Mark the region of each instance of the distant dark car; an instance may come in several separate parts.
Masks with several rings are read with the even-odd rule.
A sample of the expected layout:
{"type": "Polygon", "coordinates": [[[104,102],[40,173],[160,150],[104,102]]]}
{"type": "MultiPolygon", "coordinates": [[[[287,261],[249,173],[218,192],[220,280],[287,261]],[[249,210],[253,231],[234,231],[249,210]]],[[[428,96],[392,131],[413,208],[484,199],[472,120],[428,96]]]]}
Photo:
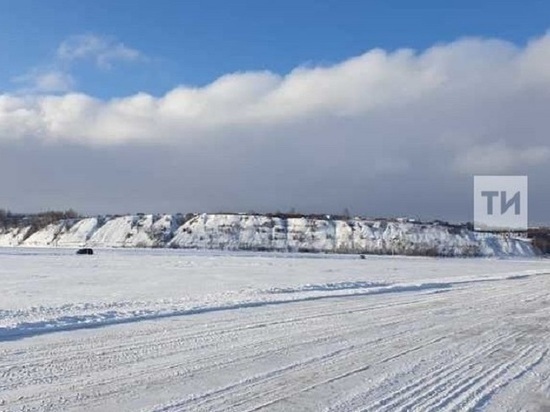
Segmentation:
{"type": "Polygon", "coordinates": [[[92,255],[94,254],[93,249],[89,248],[84,248],[77,250],[76,254],[79,255],[92,255]]]}

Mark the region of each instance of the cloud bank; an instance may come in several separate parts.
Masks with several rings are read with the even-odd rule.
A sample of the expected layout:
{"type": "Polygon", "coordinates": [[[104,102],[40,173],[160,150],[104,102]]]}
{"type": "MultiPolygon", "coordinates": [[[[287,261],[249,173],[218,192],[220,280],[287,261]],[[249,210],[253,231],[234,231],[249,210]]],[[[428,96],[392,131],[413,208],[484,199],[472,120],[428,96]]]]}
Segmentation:
{"type": "MultiPolygon", "coordinates": [[[[104,101],[82,93],[0,95],[0,161],[11,155],[29,159],[40,177],[11,162],[1,161],[0,173],[10,173],[9,167],[15,168],[29,188],[65,185],[66,191],[31,194],[16,185],[0,201],[27,208],[54,207],[62,203],[90,211],[182,210],[270,210],[294,208],[306,211],[340,211],[345,207],[362,214],[402,214],[459,219],[470,219],[471,174],[530,174],[533,209],[537,220],[550,220],[540,204],[550,200],[546,178],[549,173],[550,39],[548,33],[522,46],[495,39],[469,38],[419,51],[404,49],[389,52],[377,49],[332,65],[299,67],[285,75],[253,71],[228,74],[203,87],[179,86],[160,97],[144,93],[104,101]]],[[[101,54],[102,46],[82,39],[62,45],[58,51],[60,59],[92,58],[97,65],[106,68],[116,59],[132,59],[140,57],[122,44],[116,53],[101,54]]]]}

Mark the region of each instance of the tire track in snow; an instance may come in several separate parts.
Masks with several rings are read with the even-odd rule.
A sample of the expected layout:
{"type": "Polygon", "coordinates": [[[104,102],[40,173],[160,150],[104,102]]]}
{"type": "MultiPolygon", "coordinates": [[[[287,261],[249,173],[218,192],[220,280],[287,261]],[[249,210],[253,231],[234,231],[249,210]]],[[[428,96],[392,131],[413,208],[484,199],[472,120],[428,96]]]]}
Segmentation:
{"type": "MultiPolygon", "coordinates": [[[[447,369],[451,366],[446,366],[427,373],[420,379],[412,383],[407,384],[403,387],[389,395],[382,398],[369,406],[365,411],[380,410],[389,410],[387,411],[400,410],[396,407],[402,405],[403,400],[415,395],[422,393],[434,393],[442,388],[441,384],[433,389],[436,382],[435,376],[449,370],[447,369]],[[400,399],[396,401],[399,396],[400,399]],[[391,401],[392,403],[386,404],[391,401]]],[[[487,346],[481,351],[475,351],[470,353],[465,357],[461,356],[461,361],[451,363],[454,368],[449,374],[448,379],[451,382],[451,378],[458,377],[463,370],[468,368],[470,362],[475,363],[479,363],[485,356],[493,351],[497,352],[501,346],[513,346],[515,340],[521,338],[522,333],[515,333],[513,334],[507,334],[498,341],[494,341],[487,346]]],[[[377,388],[370,388],[370,391],[364,391],[327,409],[328,411],[363,410],[361,407],[367,400],[372,399],[372,395],[377,388]]],[[[491,294],[489,299],[484,300],[484,306],[491,308],[494,306],[493,301],[505,299],[511,301],[517,300],[515,297],[521,289],[513,288],[507,288],[507,290],[491,294]]],[[[533,299],[529,298],[529,302],[542,301],[548,296],[548,292],[541,292],[533,294],[533,299]]],[[[471,290],[466,289],[462,291],[455,291],[454,293],[470,294],[471,290]]],[[[410,408],[417,407],[418,400],[414,397],[415,401],[411,403],[410,408]]],[[[486,323],[488,331],[491,329],[491,323],[486,323]]],[[[398,379],[398,375],[394,375],[392,379],[394,380],[398,379]]],[[[478,311],[483,311],[484,307],[480,307],[478,311]]],[[[547,335],[541,339],[548,339],[547,335]]],[[[453,339],[451,335],[450,340],[453,339]]]]}
{"type": "MultiPolygon", "coordinates": [[[[549,311],[539,304],[548,296],[547,280],[517,279],[512,281],[460,286],[445,294],[430,294],[425,292],[298,303],[270,308],[257,308],[114,327],[101,330],[58,334],[6,344],[9,349],[0,353],[0,370],[15,359],[29,372],[21,371],[19,383],[28,385],[5,395],[10,409],[24,406],[31,410],[138,410],[129,406],[132,399],[141,399],[141,407],[150,408],[160,404],[157,409],[178,410],[169,406],[191,398],[194,389],[198,400],[181,406],[179,410],[226,410],[236,411],[262,409],[313,410],[304,407],[304,399],[313,402],[333,386],[344,396],[359,390],[365,395],[354,404],[348,402],[343,410],[355,410],[377,401],[397,385],[420,381],[419,376],[448,371],[434,370],[433,365],[461,368],[457,363],[469,357],[471,363],[487,364],[482,360],[498,354],[498,349],[509,347],[518,352],[532,347],[534,338],[548,342],[549,335],[535,328],[549,311]],[[77,349],[71,336],[91,336],[92,342],[81,341],[77,349]],[[160,386],[172,388],[158,399],[153,396],[160,386]],[[293,364],[297,366],[277,372],[276,364],[283,367],[293,364]],[[366,382],[379,374],[385,379],[366,382]],[[443,339],[418,349],[414,349],[439,338],[443,339]],[[222,388],[234,385],[232,389],[217,392],[222,388]],[[51,377],[61,380],[50,384],[51,377]],[[313,356],[319,359],[307,363],[313,356]]],[[[474,382],[464,366],[439,389],[460,395],[441,409],[483,407],[493,394],[506,387],[510,380],[524,378],[542,355],[537,347],[504,371],[486,368],[480,371],[483,379],[474,382]],[[457,384],[469,387],[461,393],[457,384]]],[[[405,395],[399,406],[411,401],[411,409],[437,408],[441,398],[434,394],[416,403],[405,395]]],[[[425,395],[431,390],[429,384],[417,397],[425,395]]],[[[442,376],[431,384],[443,383],[442,376]]]]}
{"type": "MultiPolygon", "coordinates": [[[[418,346],[408,349],[396,354],[394,354],[372,364],[368,364],[358,368],[346,366],[346,372],[339,374],[328,379],[325,379],[300,389],[288,392],[284,397],[279,397],[268,402],[265,402],[253,408],[247,410],[247,412],[257,411],[285,400],[292,396],[310,391],[324,385],[328,385],[338,381],[369,370],[373,368],[373,366],[380,365],[399,358],[445,340],[445,337],[439,337],[437,338],[418,346]]],[[[355,362],[351,362],[352,366],[355,362]]]]}
{"type": "MultiPolygon", "coordinates": [[[[529,347],[521,352],[520,355],[507,362],[498,363],[488,368],[479,363],[471,365],[464,374],[454,376],[450,379],[445,380],[424,395],[414,399],[403,405],[400,410],[404,411],[410,409],[411,407],[420,408],[427,411],[440,411],[445,409],[455,400],[465,396],[473,396],[476,392],[481,391],[486,388],[499,377],[505,374],[513,365],[533,351],[533,347],[529,347]]],[[[492,353],[498,353],[498,350],[492,353]]]]}
{"type": "MultiPolygon", "coordinates": [[[[147,334],[142,334],[141,338],[146,339],[144,344],[134,340],[112,347],[103,345],[95,350],[105,355],[109,354],[110,358],[109,363],[120,366],[126,364],[130,365],[141,360],[130,355],[141,352],[142,348],[152,348],[157,349],[175,346],[171,353],[181,352],[176,343],[189,342],[189,337],[195,337],[203,335],[208,340],[216,341],[230,330],[235,331],[244,331],[252,329],[250,325],[228,328],[224,327],[216,328],[215,333],[211,334],[211,329],[199,333],[195,333],[172,339],[168,339],[168,343],[162,341],[157,341],[153,344],[147,334]]],[[[60,359],[54,365],[64,367],[58,370],[57,375],[69,378],[78,386],[79,381],[78,377],[84,369],[92,372],[105,366],[101,364],[96,365],[98,359],[94,356],[90,359],[83,357],[78,348],[70,347],[68,352],[72,354],[70,358],[60,359]],[[69,371],[66,367],[74,364],[73,372],[69,371]],[[81,364],[85,361],[86,365],[81,364]]],[[[336,308],[331,304],[324,304],[319,306],[326,308],[330,312],[318,314],[318,310],[313,310],[314,315],[310,315],[299,317],[294,316],[281,321],[267,322],[259,320],[260,325],[274,325],[295,324],[299,322],[309,322],[313,319],[331,316],[339,316],[372,311],[371,307],[355,309],[350,309],[347,305],[343,308],[336,308]]],[[[246,356],[231,358],[228,363],[225,352],[215,354],[211,357],[200,357],[202,364],[207,366],[202,371],[214,369],[218,366],[228,366],[233,363],[249,359],[257,359],[260,354],[254,347],[240,348],[239,352],[246,356]],[[225,362],[216,362],[214,358],[225,359],[225,362]]],[[[27,360],[26,364],[34,367],[24,369],[36,378],[50,374],[50,369],[39,373],[40,364],[51,363],[52,352],[48,349],[42,359],[27,360]]],[[[129,385],[139,377],[139,373],[130,373],[121,378],[105,379],[98,383],[97,387],[104,387],[113,383],[123,386],[127,381],[129,385]]],[[[295,346],[306,344],[314,346],[321,344],[325,338],[321,337],[283,347],[277,351],[288,350],[295,346]]],[[[185,359],[181,362],[160,368],[147,368],[148,378],[153,378],[157,371],[161,375],[163,370],[176,367],[180,364],[185,364],[185,359]]],[[[374,326],[387,324],[389,318],[380,318],[374,326]]],[[[423,299],[408,299],[404,305],[417,303],[423,299]]],[[[388,304],[376,305],[374,309],[382,309],[395,304],[388,304]]],[[[196,351],[197,347],[190,347],[185,350],[191,355],[196,351]]],[[[350,325],[341,331],[357,329],[357,325],[350,325]]],[[[25,385],[29,384],[27,375],[20,376],[25,385]]],[[[82,384],[90,388],[94,387],[82,379],[82,384]]],[[[264,351],[266,356],[273,355],[273,350],[264,351]]],[[[254,346],[261,345],[262,341],[252,342],[254,346]]],[[[157,356],[166,356],[170,353],[165,351],[157,356]]],[[[329,330],[324,330],[324,334],[329,335],[333,332],[329,330]]],[[[190,372],[197,372],[197,367],[190,372]]],[[[277,337],[268,340],[276,341],[277,337]]],[[[215,346],[212,343],[206,346],[215,346]]],[[[105,396],[106,392],[100,392],[105,396]]]]}
{"type": "Polygon", "coordinates": [[[476,358],[480,356],[486,356],[491,353],[497,351],[496,347],[513,339],[515,335],[511,336],[507,335],[493,342],[466,356],[461,357],[460,361],[445,365],[443,368],[438,368],[422,377],[422,378],[387,396],[370,405],[366,410],[371,410],[390,411],[397,410],[398,407],[403,407],[404,403],[412,399],[417,400],[419,395],[424,396],[428,396],[432,393],[436,393],[439,388],[438,384],[442,381],[450,381],[455,377],[460,375],[464,369],[468,369],[476,358]]]}
{"type": "MultiPolygon", "coordinates": [[[[322,382],[318,385],[314,385],[295,391],[291,386],[287,387],[278,387],[277,390],[283,393],[288,393],[288,396],[280,397],[269,402],[247,410],[255,410],[264,408],[275,404],[300,393],[306,392],[327,383],[335,381],[333,378],[322,382]],[[289,388],[292,392],[287,392],[289,388]]],[[[508,297],[517,294],[517,288],[512,288],[509,290],[505,290],[504,292],[497,294],[499,296],[491,296],[491,300],[500,300],[504,297],[508,297]]],[[[352,372],[349,376],[353,375],[353,372],[358,373],[367,371],[369,368],[362,367],[352,372]]],[[[502,344],[511,340],[517,335],[515,334],[512,336],[504,336],[502,344]]],[[[488,348],[488,350],[495,347],[499,342],[493,342],[488,348]]],[[[486,302],[485,307],[491,307],[493,306],[492,302],[486,302]]],[[[349,363],[346,367],[348,371],[351,369],[349,363]]],[[[233,407],[241,404],[230,403],[233,407]]],[[[390,357],[385,361],[390,361],[394,357],[390,357]]],[[[472,359],[476,359],[476,356],[472,354],[472,359]]],[[[209,407],[209,408],[203,410],[214,410],[209,407]]],[[[479,309],[484,311],[484,306],[479,309]]],[[[263,396],[267,394],[262,391],[263,396]]],[[[345,376],[341,376],[342,380],[345,376]]],[[[469,293],[466,290],[465,293],[469,293]]],[[[334,374],[334,371],[330,372],[334,374]]]]}
{"type": "MultiPolygon", "coordinates": [[[[521,363],[516,362],[521,358],[525,358],[525,355],[520,357],[514,362],[504,368],[467,395],[465,400],[453,406],[453,410],[476,410],[487,403],[494,394],[514,380],[518,379],[541,363],[548,353],[548,349],[537,348],[530,351],[527,355],[533,354],[532,360],[521,363]],[[514,366],[520,372],[509,373],[514,366]]],[[[436,407],[431,409],[433,412],[439,410],[437,404],[436,407]]]]}
{"type": "MultiPolygon", "coordinates": [[[[153,358],[160,348],[164,350],[160,356],[166,356],[171,353],[177,353],[181,355],[186,352],[191,356],[199,349],[209,349],[221,344],[220,339],[225,335],[261,327],[267,327],[277,325],[283,326],[287,324],[306,323],[316,319],[361,313],[397,305],[415,304],[423,299],[412,299],[407,302],[401,302],[397,304],[384,304],[371,307],[355,309],[340,309],[336,311],[334,305],[330,304],[322,305],[331,311],[322,314],[317,311],[312,315],[294,317],[270,322],[260,321],[256,324],[228,328],[224,326],[206,330],[198,333],[184,334],[175,338],[164,338],[155,342],[153,347],[150,342],[148,334],[143,336],[144,341],[132,341],[112,347],[97,347],[96,352],[105,354],[108,352],[111,358],[110,363],[118,365],[131,364],[140,360],[131,354],[138,353],[143,357],[143,352],[150,353],[153,358]],[[197,340],[203,343],[198,346],[193,345],[186,348],[180,347],[183,342],[187,343],[192,340],[197,340]],[[172,348],[170,352],[166,352],[166,348],[172,348]]],[[[3,382],[11,381],[15,382],[18,376],[25,384],[29,384],[27,375],[31,374],[36,378],[54,373],[51,369],[51,351],[47,350],[43,357],[32,359],[26,358],[26,364],[5,364],[1,365],[6,378],[3,382]],[[8,379],[11,374],[15,375],[14,379],[8,379]],[[21,371],[26,371],[25,375],[21,376],[21,371]],[[40,369],[45,369],[41,373],[40,369]]],[[[61,362],[56,363],[56,365],[79,365],[82,360],[80,348],[69,348],[61,362]]],[[[226,359],[225,354],[215,354],[201,357],[201,364],[208,364],[207,370],[226,364],[218,359],[226,359]]],[[[72,375],[76,377],[81,373],[81,366],[77,366],[71,371],[64,368],[57,373],[66,377],[72,375]]],[[[324,338],[317,338],[299,343],[301,344],[320,344],[324,338]]],[[[381,326],[388,326],[391,318],[380,318],[376,323],[381,326]]],[[[85,368],[92,371],[97,368],[94,357],[85,368]]],[[[258,354],[252,346],[240,352],[258,354]]],[[[243,356],[237,358],[233,358],[231,364],[248,358],[252,356],[243,356]]],[[[353,325],[343,328],[342,333],[357,327],[353,325]]],[[[286,351],[300,344],[285,346],[286,351]]],[[[265,344],[265,340],[253,343],[255,345],[265,344]]],[[[191,369],[190,373],[196,372],[198,368],[191,369]]],[[[330,335],[329,330],[326,335],[330,335]]]]}
{"type": "Polygon", "coordinates": [[[154,410],[155,412],[178,411],[184,411],[193,404],[193,408],[199,408],[206,402],[218,399],[232,389],[250,385],[260,382],[265,382],[285,372],[294,371],[299,368],[303,368],[312,363],[316,363],[326,361],[344,351],[344,349],[340,349],[321,356],[313,357],[308,359],[266,372],[266,373],[250,377],[246,379],[221,388],[218,388],[212,391],[203,393],[199,395],[193,396],[180,402],[168,405],[154,410]]]}

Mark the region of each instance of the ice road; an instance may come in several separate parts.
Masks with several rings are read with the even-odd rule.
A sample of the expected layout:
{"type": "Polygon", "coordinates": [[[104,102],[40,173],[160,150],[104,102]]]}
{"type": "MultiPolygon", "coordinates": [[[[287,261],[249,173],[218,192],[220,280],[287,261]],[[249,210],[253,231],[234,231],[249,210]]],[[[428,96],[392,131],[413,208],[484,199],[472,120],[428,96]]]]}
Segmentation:
{"type": "Polygon", "coordinates": [[[550,411],[550,260],[401,258],[368,256],[364,261],[355,256],[287,254],[261,254],[158,250],[100,250],[93,256],[76,256],[71,249],[0,249],[0,411],[409,411],[550,411]]]}

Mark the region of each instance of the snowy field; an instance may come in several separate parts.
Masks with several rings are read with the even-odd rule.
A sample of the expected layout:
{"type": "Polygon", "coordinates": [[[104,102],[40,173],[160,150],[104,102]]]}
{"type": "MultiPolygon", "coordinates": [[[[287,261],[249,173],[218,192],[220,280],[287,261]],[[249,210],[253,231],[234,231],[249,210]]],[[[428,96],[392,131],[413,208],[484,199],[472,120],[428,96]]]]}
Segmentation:
{"type": "Polygon", "coordinates": [[[550,260],[448,259],[358,256],[203,252],[186,252],[179,250],[98,250],[95,256],[76,256],[71,249],[0,249],[0,411],[139,411],[359,411],[443,411],[447,410],[528,411],[550,411],[550,260]]]}

